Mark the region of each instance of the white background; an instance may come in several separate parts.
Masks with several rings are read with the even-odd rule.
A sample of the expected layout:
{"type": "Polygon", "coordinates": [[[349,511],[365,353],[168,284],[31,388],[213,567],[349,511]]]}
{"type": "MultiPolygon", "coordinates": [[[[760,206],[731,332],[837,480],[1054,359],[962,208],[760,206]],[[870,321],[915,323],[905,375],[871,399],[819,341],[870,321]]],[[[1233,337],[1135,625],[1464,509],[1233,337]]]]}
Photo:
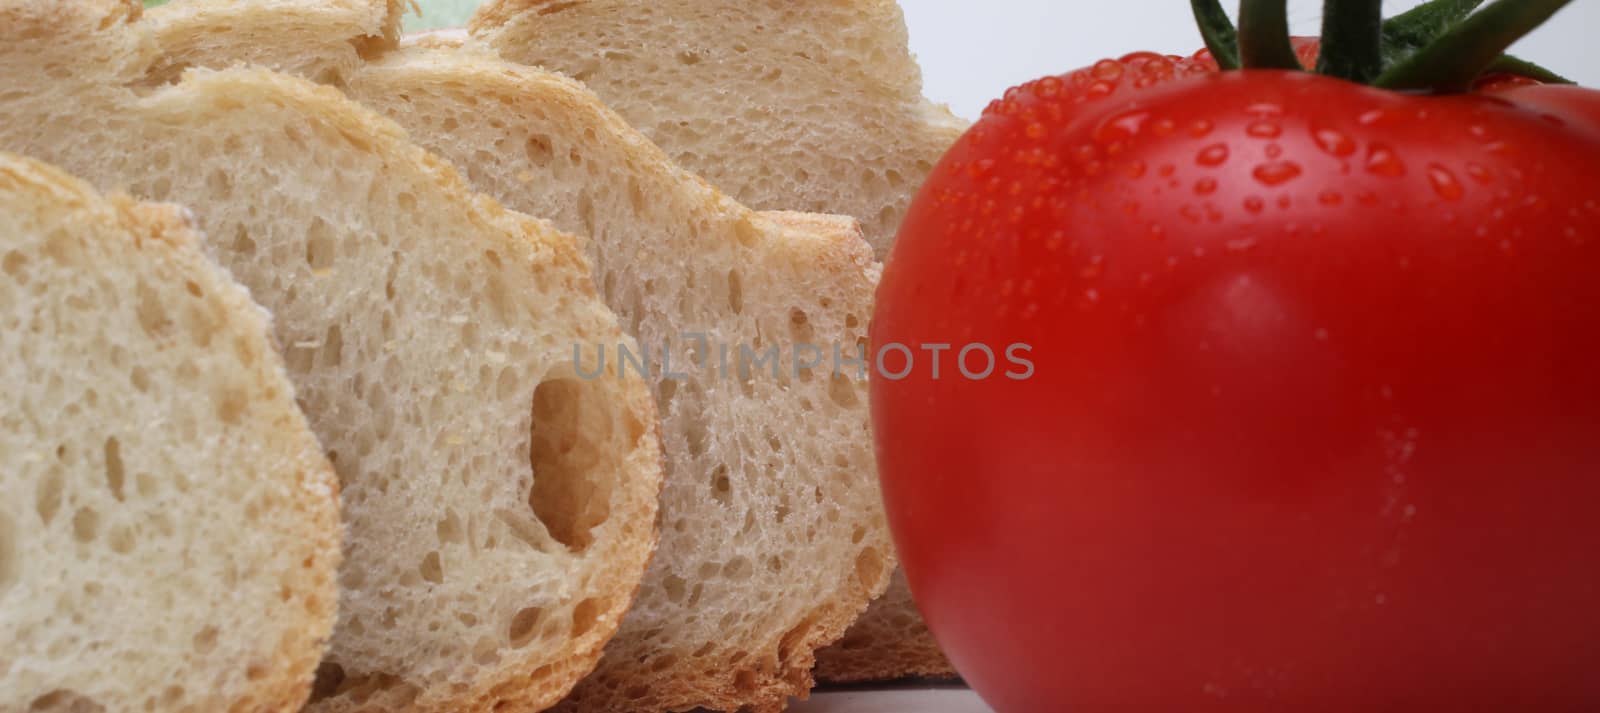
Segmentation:
{"type": "MultiPolygon", "coordinates": [[[[985,105],[1009,87],[1036,78],[1092,64],[1096,60],[1142,50],[1187,55],[1204,46],[1184,0],[901,0],[909,27],[911,47],[923,66],[925,93],[935,101],[946,103],[959,115],[975,119],[985,105]]],[[[1518,44],[1512,52],[1589,86],[1600,86],[1600,53],[1596,53],[1594,34],[1600,30],[1600,0],[1576,0],[1551,21],[1518,44]]],[[[1303,35],[1319,35],[1322,0],[1290,0],[1291,31],[1303,35]]],[[[1396,14],[1420,4],[1419,0],[1386,0],[1385,16],[1396,14]]],[[[1237,0],[1222,0],[1231,13],[1237,8],[1237,0]]]]}

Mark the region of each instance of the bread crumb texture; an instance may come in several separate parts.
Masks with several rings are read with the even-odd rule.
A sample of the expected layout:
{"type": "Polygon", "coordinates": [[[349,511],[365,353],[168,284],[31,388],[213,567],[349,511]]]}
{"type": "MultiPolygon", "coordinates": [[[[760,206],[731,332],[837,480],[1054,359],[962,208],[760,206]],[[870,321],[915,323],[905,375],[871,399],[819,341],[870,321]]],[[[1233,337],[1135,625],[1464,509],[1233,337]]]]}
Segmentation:
{"type": "Polygon", "coordinates": [[[93,713],[112,711],[288,711],[304,701],[334,619],[340,532],[334,474],[294,401],[293,387],[272,347],[266,315],[227,274],[203,256],[183,209],[102,196],[52,167],[0,152],[0,381],[7,398],[0,420],[0,684],[0,712],[93,713]]]}
{"type": "Polygon", "coordinates": [[[552,705],[591,667],[631,601],[654,544],[661,455],[648,385],[615,369],[591,379],[597,364],[573,362],[573,344],[627,343],[614,314],[596,297],[587,260],[573,237],[468,191],[451,167],[410,143],[399,127],[326,87],[260,69],[186,69],[179,78],[159,73],[169,24],[137,21],[137,5],[106,0],[0,0],[0,63],[16,69],[17,92],[0,93],[0,146],[49,158],[105,186],[122,186],[138,197],[187,202],[208,235],[203,248],[229,269],[274,316],[274,331],[302,406],[343,486],[346,538],[337,629],[317,678],[312,711],[533,711],[552,705]]]}

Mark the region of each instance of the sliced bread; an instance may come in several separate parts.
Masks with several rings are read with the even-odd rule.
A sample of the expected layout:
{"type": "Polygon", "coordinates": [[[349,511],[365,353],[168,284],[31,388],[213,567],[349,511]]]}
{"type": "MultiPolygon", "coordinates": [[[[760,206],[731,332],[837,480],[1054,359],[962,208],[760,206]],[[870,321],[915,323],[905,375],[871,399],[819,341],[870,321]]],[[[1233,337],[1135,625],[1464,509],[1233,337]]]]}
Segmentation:
{"type": "MultiPolygon", "coordinates": [[[[663,153],[575,81],[501,60],[481,49],[461,49],[459,32],[423,35],[401,51],[378,55],[348,78],[347,92],[405,125],[414,139],[458,164],[477,188],[587,238],[601,292],[650,354],[668,464],[662,545],[636,604],[598,669],[562,707],[582,711],[661,711],[694,708],[774,710],[809,689],[814,650],[836,638],[887,581],[890,545],[877,498],[863,383],[847,365],[834,374],[832,347],[852,357],[863,340],[877,268],[853,221],[844,218],[752,212],[671,163],[663,153]],[[782,363],[740,379],[735,361],[742,346],[762,354],[776,345],[782,363]],[[796,370],[796,343],[818,344],[825,361],[796,370]],[[695,334],[702,335],[706,367],[694,369],[695,334]],[[728,374],[718,367],[720,349],[729,350],[728,374]]],[[[231,12],[221,4],[212,20],[222,24],[231,12]]],[[[183,61],[203,65],[209,59],[191,54],[183,61]]]]}
{"type": "Polygon", "coordinates": [[[574,238],[471,192],[449,166],[408,142],[402,129],[327,88],[263,70],[191,71],[173,85],[152,80],[161,48],[132,0],[0,0],[0,147],[48,157],[102,186],[124,186],[140,197],[184,199],[211,237],[205,246],[275,314],[275,330],[302,405],[343,482],[347,527],[339,622],[311,704],[314,711],[533,711],[549,706],[591,668],[633,597],[653,545],[661,460],[653,406],[646,382],[609,364],[602,374],[588,345],[628,343],[593,289],[588,261],[574,238]]]}
{"type": "MultiPolygon", "coordinates": [[[[968,124],[921,96],[921,73],[909,51],[904,16],[895,0],[845,0],[825,3],[782,0],[664,0],[644,4],[619,0],[488,0],[471,21],[471,33],[507,59],[563,72],[580,80],[679,163],[750,206],[765,209],[799,209],[853,215],[859,219],[880,260],[886,259],[905,209],[931,169],[968,124]]],[[[950,678],[956,675],[925,628],[901,575],[846,637],[850,648],[833,647],[820,653],[822,678],[841,682],[908,677],[950,678]]]]}
{"type": "Polygon", "coordinates": [[[587,236],[601,290],[643,346],[668,348],[667,364],[690,378],[667,379],[658,360],[656,388],[668,465],[661,547],[636,605],[594,675],[579,686],[562,710],[599,713],[665,711],[691,708],[780,710],[787,698],[809,691],[814,650],[836,639],[887,581],[891,548],[881,510],[871,449],[864,379],[846,367],[833,370],[833,348],[854,357],[864,338],[878,268],[852,220],[827,216],[753,213],[679,168],[580,85],[561,76],[469,51],[441,48],[446,38],[437,36],[386,56],[353,75],[349,93],[402,123],[418,141],[460,165],[477,186],[507,203],[587,236]],[[735,357],[741,347],[779,351],[779,375],[757,368],[741,379],[735,357]],[[796,345],[817,344],[818,365],[795,364],[796,345]],[[704,368],[694,369],[695,337],[704,334],[704,368]],[[727,376],[715,368],[723,347],[730,352],[727,376]]]}
{"type": "Polygon", "coordinates": [[[879,259],[884,259],[911,196],[967,124],[921,96],[921,72],[909,51],[904,16],[895,0],[796,2],[789,0],[660,0],[644,3],[621,0],[488,0],[471,20],[471,31],[507,59],[564,73],[581,81],[682,165],[753,208],[841,213],[858,218],[879,259]]]}
{"type": "Polygon", "coordinates": [[[334,620],[340,536],[335,475],[294,400],[294,389],[271,342],[267,315],[227,273],[205,258],[182,209],[103,196],[50,166],[0,152],[0,385],[7,397],[0,419],[0,692],[0,712],[131,711],[295,711],[305,701],[334,620]]]}

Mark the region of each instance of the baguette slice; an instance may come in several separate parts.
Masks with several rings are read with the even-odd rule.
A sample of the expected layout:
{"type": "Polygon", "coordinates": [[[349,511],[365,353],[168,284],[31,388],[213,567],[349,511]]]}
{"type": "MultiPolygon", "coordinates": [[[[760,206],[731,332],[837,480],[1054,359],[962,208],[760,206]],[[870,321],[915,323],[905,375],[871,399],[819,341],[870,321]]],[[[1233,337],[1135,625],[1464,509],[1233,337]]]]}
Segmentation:
{"type": "MultiPolygon", "coordinates": [[[[865,328],[878,269],[852,220],[832,217],[753,213],[670,163],[663,153],[572,80],[500,60],[483,50],[460,50],[460,33],[426,34],[404,50],[377,57],[350,76],[347,92],[401,122],[415,139],[461,166],[479,189],[585,236],[604,295],[652,354],[669,472],[663,502],[664,540],[637,602],[598,670],[562,707],[582,711],[660,711],[693,708],[776,710],[810,688],[814,650],[837,638],[888,580],[890,543],[881,511],[868,433],[864,386],[847,367],[835,378],[830,363],[796,372],[791,345],[802,340],[854,354],[865,328]],[[781,370],[736,378],[739,346],[780,346],[781,370]],[[710,367],[693,370],[691,332],[705,335],[710,367]],[[731,350],[729,374],[722,376],[714,355],[722,345],[731,350]],[[690,378],[667,378],[667,368],[690,378]]],[[[237,11],[219,2],[209,22],[190,26],[234,25],[237,11]]],[[[182,60],[196,65],[229,60],[192,55],[182,60]]]]}
{"type": "Polygon", "coordinates": [[[580,80],[679,163],[753,208],[843,213],[857,218],[880,260],[885,258],[909,201],[940,158],[967,124],[921,96],[921,72],[908,49],[904,16],[895,0],[796,2],[789,0],[660,0],[644,3],[622,0],[488,0],[471,20],[470,30],[509,60],[562,72],[580,80]]]}
{"type": "MultiPolygon", "coordinates": [[[[921,96],[921,73],[909,51],[904,16],[895,0],[848,0],[798,3],[787,0],[663,0],[643,4],[624,0],[488,0],[473,18],[470,32],[509,60],[562,72],[579,79],[680,164],[754,208],[811,210],[857,216],[880,261],[886,259],[904,211],[931,169],[968,124],[921,96]]],[[[956,675],[922,622],[903,577],[897,575],[884,596],[845,637],[850,648],[834,647],[820,653],[822,679],[839,682],[917,677],[950,678],[956,675]]]]}
{"type": "Polygon", "coordinates": [[[648,386],[636,376],[597,372],[592,349],[579,364],[573,347],[626,343],[613,315],[594,294],[587,261],[573,238],[469,192],[451,168],[408,142],[400,128],[326,88],[261,70],[190,71],[176,85],[152,86],[147,73],[161,53],[135,2],[110,0],[0,0],[0,146],[48,157],[104,186],[121,186],[151,198],[181,197],[193,206],[211,238],[206,246],[276,315],[276,334],[304,409],[344,484],[347,524],[339,622],[315,692],[313,711],[457,711],[536,710],[554,703],[593,665],[636,590],[653,544],[660,461],[648,386]]]}
{"type": "Polygon", "coordinates": [[[389,54],[353,75],[349,94],[402,123],[418,141],[460,165],[478,187],[508,203],[591,238],[589,246],[604,295],[643,345],[671,344],[670,361],[692,378],[656,380],[669,472],[664,495],[662,545],[636,605],[593,676],[580,685],[562,710],[598,713],[683,710],[689,708],[781,710],[787,698],[809,691],[815,650],[837,639],[886,583],[891,551],[871,451],[864,381],[848,370],[833,371],[831,350],[837,344],[853,356],[864,337],[878,270],[852,219],[750,211],[683,171],[576,82],[541,70],[507,63],[488,54],[449,48],[446,38],[433,34],[420,45],[389,54]],[[706,353],[775,345],[784,360],[778,379],[757,369],[742,381],[734,364],[728,377],[693,367],[693,333],[708,335],[706,353]],[[819,344],[828,364],[797,372],[793,344],[819,344]]]}
{"type": "Polygon", "coordinates": [[[0,419],[0,693],[0,711],[295,711],[306,698],[334,621],[340,533],[335,475],[294,401],[294,389],[270,340],[268,317],[224,271],[203,257],[182,209],[102,196],[52,167],[0,152],[0,385],[7,397],[0,419]]]}

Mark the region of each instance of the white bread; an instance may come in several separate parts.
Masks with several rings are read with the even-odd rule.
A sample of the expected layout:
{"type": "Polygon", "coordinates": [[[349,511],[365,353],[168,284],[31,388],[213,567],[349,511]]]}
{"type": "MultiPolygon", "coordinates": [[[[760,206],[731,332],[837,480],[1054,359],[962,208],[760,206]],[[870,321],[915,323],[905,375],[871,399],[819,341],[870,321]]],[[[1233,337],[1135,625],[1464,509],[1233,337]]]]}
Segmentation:
{"type": "Polygon", "coordinates": [[[595,297],[587,261],[573,238],[470,192],[450,167],[410,143],[398,127],[326,88],[262,70],[190,71],[175,85],[153,84],[148,72],[162,53],[129,0],[0,0],[0,146],[49,157],[103,186],[126,186],[139,196],[184,198],[211,236],[206,246],[276,315],[276,331],[303,407],[341,477],[349,533],[341,575],[340,617],[312,708],[317,711],[533,711],[550,705],[592,667],[631,599],[652,548],[661,462],[648,386],[635,376],[579,377],[594,366],[573,364],[573,345],[625,342],[613,314],[595,297]]]}
{"type": "MultiPolygon", "coordinates": [[[[657,378],[669,474],[663,500],[664,539],[636,604],[594,676],[581,685],[562,709],[588,711],[660,711],[693,708],[776,710],[810,688],[813,650],[835,639],[884,585],[892,565],[871,456],[864,383],[823,366],[795,378],[787,360],[778,379],[764,373],[742,383],[710,374],[684,381],[657,378]]],[[[577,83],[550,73],[504,62],[481,50],[458,50],[460,36],[446,33],[423,36],[409,48],[379,56],[349,76],[347,92],[401,122],[417,141],[457,163],[479,188],[516,208],[547,217],[558,226],[585,235],[603,293],[641,342],[654,350],[670,339],[674,371],[690,362],[684,331],[705,333],[711,345],[784,344],[804,340],[851,349],[863,340],[877,269],[852,220],[831,217],[753,213],[680,168],[577,83]]],[[[221,3],[207,22],[192,25],[233,24],[231,11],[221,3]]],[[[198,65],[227,60],[190,55],[182,61],[198,65]]]]}
{"type": "MultiPolygon", "coordinates": [[[[904,16],[895,0],[842,0],[827,3],[784,0],[661,0],[645,3],[622,0],[488,0],[470,22],[471,33],[507,59],[562,72],[579,79],[680,164],[754,208],[821,211],[857,216],[879,259],[886,259],[904,211],[931,169],[968,124],[921,96],[921,72],[909,51],[904,16]]],[[[830,648],[820,654],[822,679],[842,682],[909,677],[947,678],[956,675],[923,625],[902,577],[897,577],[884,597],[846,637],[853,649],[830,648]]]]}
{"type": "MultiPolygon", "coordinates": [[[[663,542],[636,604],[595,674],[580,685],[562,709],[597,713],[682,710],[688,708],[779,710],[786,698],[808,692],[814,650],[836,639],[886,582],[892,548],[882,516],[870,444],[865,381],[832,373],[831,365],[795,377],[786,361],[781,377],[662,379],[655,382],[669,472],[663,500],[663,542]]],[[[352,76],[350,94],[402,123],[418,141],[460,165],[478,187],[510,204],[589,237],[597,283],[643,345],[673,344],[671,364],[691,364],[686,332],[704,333],[712,346],[771,343],[791,355],[794,342],[855,347],[863,341],[878,269],[852,220],[832,217],[753,213],[681,170],[580,85],[550,73],[459,50],[419,48],[397,51],[352,76]]]]}
{"type": "Polygon", "coordinates": [[[267,316],[225,272],[204,257],[181,208],[102,196],[52,167],[0,152],[0,385],[7,397],[0,419],[0,686],[0,711],[296,711],[305,699],[334,620],[340,535],[335,475],[294,401],[293,388],[271,341],[267,316]]]}
{"type": "Polygon", "coordinates": [[[856,217],[879,259],[884,259],[912,195],[967,124],[921,96],[921,72],[908,49],[904,18],[895,0],[840,0],[826,3],[778,0],[488,0],[472,19],[469,29],[507,59],[558,71],[579,79],[680,164],[753,208],[838,213],[856,217]]]}

